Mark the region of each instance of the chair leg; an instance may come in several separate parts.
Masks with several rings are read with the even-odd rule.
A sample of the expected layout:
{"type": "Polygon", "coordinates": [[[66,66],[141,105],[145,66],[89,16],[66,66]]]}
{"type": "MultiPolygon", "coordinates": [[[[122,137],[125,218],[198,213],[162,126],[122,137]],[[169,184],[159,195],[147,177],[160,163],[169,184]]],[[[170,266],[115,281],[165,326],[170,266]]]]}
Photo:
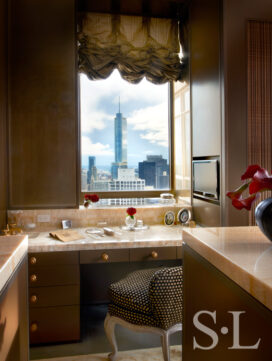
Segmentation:
{"type": "Polygon", "coordinates": [[[107,315],[104,322],[104,327],[106,335],[108,339],[113,350],[113,352],[108,355],[108,356],[111,361],[115,361],[116,359],[117,354],[118,350],[115,335],[115,327],[116,323],[114,319],[108,314],[107,315]]]}
{"type": "Polygon", "coordinates": [[[170,361],[170,356],[169,339],[169,334],[166,330],[161,337],[162,341],[162,348],[164,361],[170,361]]]}

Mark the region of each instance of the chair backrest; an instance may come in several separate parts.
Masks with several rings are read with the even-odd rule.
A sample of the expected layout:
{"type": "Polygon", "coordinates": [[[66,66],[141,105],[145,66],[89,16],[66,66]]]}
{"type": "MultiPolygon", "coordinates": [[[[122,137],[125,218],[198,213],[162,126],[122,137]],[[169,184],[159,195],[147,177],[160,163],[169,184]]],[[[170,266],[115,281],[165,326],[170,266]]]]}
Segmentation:
{"type": "Polygon", "coordinates": [[[175,267],[163,268],[157,271],[153,276],[150,282],[149,287],[149,297],[151,309],[153,314],[161,328],[166,329],[177,323],[181,323],[182,319],[182,294],[183,274],[183,270],[182,266],[175,267]]]}

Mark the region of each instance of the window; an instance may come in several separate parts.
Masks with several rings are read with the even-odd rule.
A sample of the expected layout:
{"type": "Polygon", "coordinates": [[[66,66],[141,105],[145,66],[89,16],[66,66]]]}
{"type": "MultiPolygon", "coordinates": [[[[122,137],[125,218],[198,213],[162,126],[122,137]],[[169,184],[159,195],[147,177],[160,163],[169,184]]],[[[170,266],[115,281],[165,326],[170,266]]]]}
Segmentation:
{"type": "Polygon", "coordinates": [[[144,79],[139,84],[132,84],[122,79],[118,71],[114,70],[109,78],[102,80],[90,81],[84,73],[80,75],[81,127],[81,192],[89,192],[102,193],[103,198],[114,198],[115,192],[138,197],[159,195],[162,190],[171,190],[171,173],[170,156],[171,152],[169,118],[169,84],[155,85],[144,79]]]}
{"type": "Polygon", "coordinates": [[[178,191],[182,191],[183,195],[190,196],[191,184],[191,131],[190,108],[190,99],[189,84],[185,82],[174,82],[174,126],[175,160],[175,177],[175,189],[178,191]]]}

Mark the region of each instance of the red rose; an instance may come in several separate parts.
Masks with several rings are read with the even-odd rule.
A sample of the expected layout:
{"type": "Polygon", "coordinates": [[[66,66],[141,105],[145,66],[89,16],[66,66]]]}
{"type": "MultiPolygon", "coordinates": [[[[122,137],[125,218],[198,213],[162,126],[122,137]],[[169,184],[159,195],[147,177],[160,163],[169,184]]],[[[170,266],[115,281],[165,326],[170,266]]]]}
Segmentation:
{"type": "Polygon", "coordinates": [[[89,200],[93,203],[95,203],[99,201],[99,196],[96,194],[93,194],[89,195],[89,200]]]}
{"type": "Polygon", "coordinates": [[[135,213],[136,215],[136,209],[132,207],[130,207],[126,210],[128,215],[132,217],[134,216],[135,213]]]}
{"type": "Polygon", "coordinates": [[[85,194],[84,199],[85,197],[85,200],[90,202],[95,203],[99,201],[99,198],[97,194],[85,194]]]}

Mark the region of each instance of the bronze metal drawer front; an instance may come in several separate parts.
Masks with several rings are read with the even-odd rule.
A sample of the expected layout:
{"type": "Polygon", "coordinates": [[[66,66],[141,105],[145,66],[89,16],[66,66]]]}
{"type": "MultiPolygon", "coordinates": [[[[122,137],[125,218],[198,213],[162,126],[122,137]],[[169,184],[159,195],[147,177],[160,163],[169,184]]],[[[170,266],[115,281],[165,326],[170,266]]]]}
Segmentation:
{"type": "Polygon", "coordinates": [[[72,305],[80,305],[80,289],[79,285],[68,285],[66,286],[42,287],[29,287],[29,304],[30,308],[43,307],[50,307],[72,305]]]}
{"type": "Polygon", "coordinates": [[[69,251],[65,251],[63,252],[55,252],[37,253],[33,253],[29,254],[28,258],[29,260],[29,266],[33,267],[36,266],[46,266],[59,265],[78,264],[79,262],[79,253],[77,252],[69,251]]]}
{"type": "Polygon", "coordinates": [[[80,337],[80,307],[75,305],[73,306],[52,307],[46,308],[34,308],[30,309],[30,316],[29,325],[30,343],[33,344],[51,342],[56,342],[72,340],[78,340],[80,337]]]}
{"type": "Polygon", "coordinates": [[[161,260],[167,260],[176,259],[176,247],[151,247],[149,248],[140,248],[130,249],[130,261],[134,262],[135,261],[140,261],[161,260]]]}
{"type": "Polygon", "coordinates": [[[80,264],[101,263],[122,262],[128,262],[129,260],[129,250],[127,249],[116,249],[114,250],[98,250],[84,251],[80,251],[80,264]]]}
{"type": "Polygon", "coordinates": [[[68,285],[79,284],[80,274],[79,265],[67,265],[63,266],[38,267],[29,267],[29,287],[45,286],[68,285]]]}

